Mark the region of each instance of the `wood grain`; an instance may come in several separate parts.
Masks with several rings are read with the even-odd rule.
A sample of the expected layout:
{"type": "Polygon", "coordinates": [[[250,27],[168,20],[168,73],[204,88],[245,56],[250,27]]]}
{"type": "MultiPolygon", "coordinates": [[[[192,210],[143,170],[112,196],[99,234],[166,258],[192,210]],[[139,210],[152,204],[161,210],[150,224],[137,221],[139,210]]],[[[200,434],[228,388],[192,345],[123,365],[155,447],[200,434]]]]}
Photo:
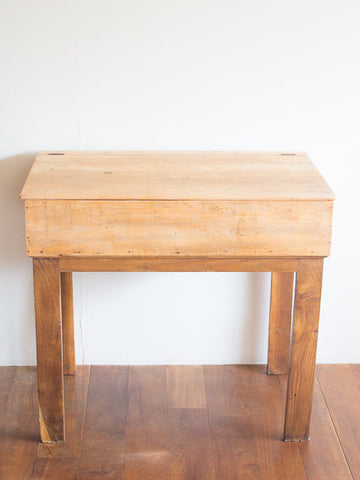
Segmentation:
{"type": "MultiPolygon", "coordinates": [[[[73,329],[71,266],[80,271],[102,271],[107,267],[112,271],[167,271],[171,268],[180,271],[244,271],[246,265],[250,271],[273,271],[275,278],[282,278],[276,272],[296,272],[299,284],[294,324],[293,344],[285,432],[286,439],[298,439],[307,432],[311,408],[311,392],[316,345],[313,327],[317,308],[316,283],[308,285],[304,274],[330,253],[333,203],[333,194],[306,154],[298,152],[107,152],[42,152],[36,158],[21,195],[25,202],[27,255],[34,257],[34,274],[36,305],[41,434],[44,441],[63,440],[63,384],[59,377],[62,354],[61,314],[59,306],[59,270],[61,274],[62,292],[64,359],[64,373],[73,373],[75,367],[73,329]],[[303,361],[305,372],[303,376],[300,366],[303,361]],[[305,257],[314,258],[313,264],[305,257]]],[[[269,371],[284,368],[288,351],[288,320],[285,326],[270,327],[269,371]],[[280,330],[284,332],[279,347],[272,338],[280,330]]],[[[289,316],[289,304],[280,297],[274,284],[272,317],[284,318],[289,316]]]]}
{"type": "Polygon", "coordinates": [[[7,400],[9,396],[11,388],[17,368],[13,366],[9,367],[0,367],[0,445],[2,442],[2,436],[4,432],[4,425],[6,421],[7,417],[6,404],[7,406],[7,400]]]}
{"type": "MultiPolygon", "coordinates": [[[[322,384],[315,380],[310,442],[281,442],[280,437],[283,418],[283,407],[287,385],[286,376],[266,376],[264,366],[204,366],[207,401],[207,408],[169,408],[170,415],[166,416],[166,382],[165,367],[129,367],[129,402],[125,433],[125,466],[115,469],[102,468],[100,464],[105,456],[103,442],[105,435],[98,438],[96,429],[93,443],[87,433],[85,449],[91,445],[91,457],[100,459],[94,470],[81,469],[78,453],[74,443],[74,456],[60,456],[61,444],[40,444],[38,450],[39,430],[37,414],[36,373],[34,367],[0,367],[0,480],[108,480],[141,479],[215,478],[219,480],[272,480],[276,479],[293,480],[358,480],[360,471],[359,459],[359,422],[358,418],[360,365],[321,365],[316,368],[322,384]],[[169,469],[168,476],[157,452],[164,448],[167,428],[169,433],[169,469]],[[43,448],[56,449],[59,456],[38,456],[44,452],[43,448]],[[209,420],[210,432],[207,425],[206,414],[209,420]],[[351,462],[351,470],[346,461],[351,462]]],[[[100,373],[92,384],[91,417],[106,428],[106,423],[112,419],[115,425],[119,425],[117,393],[109,403],[103,400],[111,389],[110,381],[101,381],[108,369],[117,392],[116,379],[123,377],[124,367],[100,367],[100,373]],[[110,420],[96,419],[105,415],[110,420]],[[102,409],[108,405],[112,411],[102,409]]],[[[76,392],[83,372],[81,367],[77,377],[65,377],[66,401],[66,412],[71,411],[70,418],[80,414],[83,396],[76,392]]],[[[111,443],[117,444],[118,439],[114,433],[111,443]]],[[[110,447],[109,452],[113,457],[117,450],[110,447]]],[[[194,376],[189,368],[189,377],[194,376]]],[[[193,401],[185,400],[188,405],[193,401]]]]}
{"type": "Polygon", "coordinates": [[[125,433],[128,402],[128,367],[110,367],[92,366],[87,407],[81,453],[80,470],[89,471],[116,471],[123,470],[125,458],[125,433]]]}
{"type": "Polygon", "coordinates": [[[285,418],[284,441],[303,441],[309,439],[309,433],[313,388],[319,320],[323,265],[323,259],[313,259],[311,260],[304,260],[302,268],[298,270],[296,277],[295,299],[290,367],[285,418]]]}
{"type": "Polygon", "coordinates": [[[65,412],[66,438],[66,442],[46,443],[39,443],[38,450],[38,457],[74,457],[79,458],[83,433],[84,423],[90,376],[90,366],[79,365],[77,368],[76,376],[67,376],[64,381],[66,405],[65,412]]]}
{"type": "Polygon", "coordinates": [[[75,351],[74,328],[73,303],[73,291],[72,272],[61,272],[61,295],[62,317],[63,352],[64,372],[65,375],[75,375],[75,351]]]}
{"type": "MultiPolygon", "coordinates": [[[[308,480],[328,480],[332,478],[335,480],[353,480],[343,451],[329,412],[321,391],[318,379],[315,376],[313,399],[314,397],[311,425],[311,442],[301,442],[299,446],[306,472],[308,480]]],[[[287,384],[284,382],[284,391],[287,384]]]]}
{"type": "Polygon", "coordinates": [[[78,473],[78,475],[77,480],[123,480],[124,471],[121,471],[97,472],[89,472],[83,471],[78,473]]]}
{"type": "Polygon", "coordinates": [[[170,438],[169,442],[170,458],[170,464],[169,477],[173,480],[216,480],[213,446],[209,426],[207,409],[199,408],[169,408],[169,418],[170,438]]]}
{"type": "Polygon", "coordinates": [[[0,405],[1,411],[5,415],[1,415],[0,446],[0,480],[28,480],[30,476],[36,457],[37,448],[39,437],[38,411],[36,397],[36,371],[34,367],[17,367],[13,380],[9,382],[6,378],[2,378],[0,392],[0,405]],[[10,387],[7,394],[2,390],[5,386],[10,387]]]}
{"type": "Polygon", "coordinates": [[[226,366],[205,367],[205,374],[208,399],[210,422],[217,448],[216,455],[217,459],[218,477],[231,480],[244,479],[254,479],[271,480],[279,478],[294,478],[306,480],[306,477],[297,443],[286,444],[280,441],[283,418],[283,396],[278,376],[265,376],[263,366],[241,366],[226,366]]]}
{"type": "Polygon", "coordinates": [[[21,196],[27,199],[92,199],[183,200],[251,200],[255,199],[270,200],[294,199],[299,200],[330,200],[335,197],[307,155],[299,152],[269,152],[98,152],[57,152],[62,155],[51,155],[52,152],[42,152],[37,156],[23,189],[21,196]]]}
{"type": "Polygon", "coordinates": [[[172,365],[167,367],[167,386],[169,407],[174,408],[206,408],[207,406],[203,370],[203,366],[182,366],[172,365]]]}
{"type": "Polygon", "coordinates": [[[124,476],[125,480],[168,480],[169,460],[169,454],[168,445],[169,441],[167,407],[166,366],[145,367],[131,366],[129,372],[129,398],[126,431],[125,471],[124,476]]]}
{"type": "Polygon", "coordinates": [[[271,290],[269,334],[267,374],[287,374],[289,366],[291,325],[293,304],[293,295],[294,273],[272,272],[271,290]]]}
{"type": "Polygon", "coordinates": [[[203,201],[122,201],[94,200],[27,200],[25,206],[27,254],[34,257],[87,256],[269,256],[326,256],[330,254],[333,201],[327,201],[203,201]]]}
{"type": "Polygon", "coordinates": [[[260,257],[254,258],[230,257],[166,257],[155,257],[116,257],[108,258],[104,257],[100,258],[92,257],[59,257],[60,271],[128,271],[156,271],[177,272],[181,271],[194,272],[202,271],[207,272],[272,272],[276,271],[283,272],[295,272],[298,268],[300,260],[296,258],[264,258],[260,257]]]}
{"type": "Polygon", "coordinates": [[[281,441],[281,437],[284,419],[283,398],[281,385],[279,376],[272,376],[264,375],[265,371],[261,366],[246,366],[250,374],[249,402],[252,410],[255,422],[255,434],[257,446],[257,453],[263,476],[266,480],[270,480],[279,478],[290,479],[297,477],[306,480],[307,478],[299,448],[298,442],[286,443],[281,441]]]}
{"type": "Polygon", "coordinates": [[[58,260],[54,259],[44,259],[34,258],[33,263],[34,289],[36,328],[38,389],[40,428],[41,437],[43,442],[50,442],[63,441],[65,432],[64,427],[64,394],[63,379],[62,334],[60,300],[60,276],[58,260]]]}
{"type": "Polygon", "coordinates": [[[360,390],[357,377],[354,373],[353,368],[349,365],[319,365],[317,368],[317,373],[322,390],[325,397],[336,431],[338,435],[348,463],[354,479],[360,480],[360,417],[359,413],[360,397],[360,390]]]}
{"type": "Polygon", "coordinates": [[[210,427],[214,443],[214,458],[217,478],[225,480],[254,479],[262,478],[259,460],[257,453],[254,420],[249,402],[248,393],[252,386],[249,382],[248,375],[243,374],[244,366],[223,365],[225,366],[204,366],[206,390],[207,396],[210,427]]]}
{"type": "Polygon", "coordinates": [[[78,471],[78,459],[73,458],[62,457],[64,458],[38,458],[35,463],[34,468],[30,480],[78,480],[77,469],[78,471]]]}
{"type": "Polygon", "coordinates": [[[207,404],[203,371],[202,366],[167,366],[168,413],[170,434],[169,439],[170,463],[169,478],[176,480],[215,480],[216,476],[215,469],[213,444],[210,432],[207,409],[207,404]]]}
{"type": "Polygon", "coordinates": [[[360,389],[360,364],[350,364],[350,367],[357,380],[360,389]]]}

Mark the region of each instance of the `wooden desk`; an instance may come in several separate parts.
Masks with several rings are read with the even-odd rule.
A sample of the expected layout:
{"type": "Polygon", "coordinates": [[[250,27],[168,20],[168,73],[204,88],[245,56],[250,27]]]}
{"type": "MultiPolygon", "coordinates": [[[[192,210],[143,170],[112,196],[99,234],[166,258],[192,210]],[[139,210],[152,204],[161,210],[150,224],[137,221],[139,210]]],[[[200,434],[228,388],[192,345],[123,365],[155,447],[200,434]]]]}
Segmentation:
{"type": "Polygon", "coordinates": [[[284,440],[308,440],[309,432],[321,291],[323,259],[330,254],[333,194],[305,153],[135,152],[43,152],[37,156],[20,195],[25,201],[27,254],[33,256],[40,421],[42,442],[64,441],[64,399],[63,374],[75,374],[72,296],[72,271],[272,271],[268,366],[268,374],[289,373],[284,434],[284,440]],[[294,271],[296,275],[293,316],[293,297],[294,271]]]}

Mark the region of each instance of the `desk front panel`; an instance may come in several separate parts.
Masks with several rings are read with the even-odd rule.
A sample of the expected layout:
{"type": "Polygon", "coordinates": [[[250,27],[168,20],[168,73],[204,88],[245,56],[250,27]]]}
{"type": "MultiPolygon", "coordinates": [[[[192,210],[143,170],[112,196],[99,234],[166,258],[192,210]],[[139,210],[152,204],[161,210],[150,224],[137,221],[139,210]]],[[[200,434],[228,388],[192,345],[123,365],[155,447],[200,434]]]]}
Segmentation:
{"type": "Polygon", "coordinates": [[[328,256],[330,251],[333,201],[283,201],[150,201],[98,200],[25,200],[27,255],[34,257],[88,256],[195,256],[223,257],[302,256],[328,256]]]}

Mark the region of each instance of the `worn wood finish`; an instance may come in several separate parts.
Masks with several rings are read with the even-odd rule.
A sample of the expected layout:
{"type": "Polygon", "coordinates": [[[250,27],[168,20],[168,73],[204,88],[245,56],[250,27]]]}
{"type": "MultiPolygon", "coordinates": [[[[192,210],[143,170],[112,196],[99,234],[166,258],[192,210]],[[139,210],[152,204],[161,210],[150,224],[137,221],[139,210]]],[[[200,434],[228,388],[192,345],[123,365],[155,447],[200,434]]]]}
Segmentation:
{"type": "MultiPolygon", "coordinates": [[[[35,367],[17,367],[14,372],[7,372],[7,376],[0,375],[0,461],[0,480],[28,480],[30,476],[34,462],[36,458],[37,446],[39,439],[39,435],[38,414],[36,394],[35,367]],[[10,373],[12,381],[7,378],[10,373]]],[[[0,367],[6,371],[9,367],[0,367]]]]}
{"type": "Polygon", "coordinates": [[[279,441],[282,426],[283,414],[283,400],[284,396],[277,376],[265,376],[263,366],[227,366],[204,366],[210,423],[216,447],[217,478],[232,480],[236,480],[240,478],[269,480],[294,478],[306,480],[306,476],[297,443],[286,444],[279,441]]]}
{"type": "MultiPolygon", "coordinates": [[[[61,271],[63,323],[64,373],[73,373],[75,368],[71,271],[272,271],[273,279],[269,358],[269,373],[285,372],[289,348],[288,336],[291,286],[285,279],[290,279],[293,272],[298,272],[298,291],[294,324],[293,345],[285,430],[285,439],[299,439],[306,436],[310,417],[313,368],[315,356],[314,328],[318,314],[317,289],[313,266],[322,264],[322,258],[330,254],[333,202],[333,194],[306,154],[298,152],[71,152],[42,152],[36,158],[20,196],[25,200],[26,242],[28,255],[35,258],[34,265],[42,266],[34,274],[40,295],[38,318],[39,383],[42,438],[46,441],[63,439],[63,414],[61,410],[62,383],[59,379],[59,364],[61,357],[61,316],[58,303],[59,275],[61,271]],[[49,299],[45,295],[50,280],[49,299]]],[[[92,460],[90,447],[83,450],[82,461],[87,471],[92,471],[92,460]]],[[[115,453],[105,459],[121,468],[124,454],[115,453]]],[[[111,438],[120,436],[106,424],[111,438]]]]}
{"type": "Polygon", "coordinates": [[[86,471],[83,471],[78,473],[76,480],[123,480],[124,476],[124,472],[122,471],[116,471],[100,472],[94,471],[90,472],[86,471]]]}
{"type": "Polygon", "coordinates": [[[277,272],[296,272],[302,260],[295,258],[267,258],[261,257],[253,258],[231,257],[155,257],[114,257],[110,258],[82,257],[59,257],[60,271],[96,272],[117,271],[129,272],[134,271],[181,272],[277,272]]]}
{"type": "Polygon", "coordinates": [[[246,200],[250,199],[275,200],[315,200],[334,199],[333,194],[309,158],[306,153],[296,152],[289,154],[285,152],[134,152],[58,152],[63,154],[52,155],[53,152],[43,152],[37,156],[21,194],[24,199],[78,199],[161,200],[246,200]]]}
{"type": "Polygon", "coordinates": [[[3,439],[2,436],[4,432],[4,425],[7,419],[7,412],[5,407],[7,404],[7,400],[9,396],[11,388],[17,368],[17,367],[12,366],[10,367],[0,367],[0,444],[1,444],[3,439]]]}
{"type": "Polygon", "coordinates": [[[120,471],[124,469],[125,459],[125,435],[128,404],[128,367],[109,367],[93,366],[91,374],[85,423],[81,450],[80,469],[86,471],[120,471]]]}
{"type": "Polygon", "coordinates": [[[75,375],[75,352],[74,329],[73,302],[73,291],[72,272],[61,272],[61,294],[62,316],[63,353],[64,371],[64,375],[75,375]]]}
{"type": "Polygon", "coordinates": [[[124,472],[122,471],[99,472],[93,471],[94,472],[89,472],[83,471],[84,472],[79,472],[77,477],[76,480],[123,480],[124,476],[124,472]]]}
{"type": "Polygon", "coordinates": [[[284,441],[303,441],[309,439],[309,433],[316,354],[322,281],[323,259],[304,260],[302,266],[296,274],[296,281],[292,343],[285,418],[284,441]]]}
{"type": "Polygon", "coordinates": [[[168,404],[166,374],[166,366],[143,367],[139,366],[132,366],[129,370],[129,386],[128,391],[129,399],[126,428],[124,480],[168,480],[169,460],[169,452],[168,447],[169,443],[168,420],[167,416],[168,404]]]}
{"type": "Polygon", "coordinates": [[[66,402],[65,416],[66,432],[66,441],[53,443],[39,443],[38,450],[38,457],[74,457],[78,458],[80,456],[81,442],[83,434],[84,423],[90,376],[90,366],[78,365],[76,371],[76,375],[66,376],[64,382],[64,387],[66,402]]]}
{"type": "Polygon", "coordinates": [[[35,310],[36,326],[37,360],[40,430],[42,442],[64,441],[64,397],[63,374],[62,333],[60,299],[60,276],[58,260],[34,258],[33,263],[35,310]]]}
{"type": "Polygon", "coordinates": [[[34,467],[30,480],[78,480],[77,471],[78,462],[76,458],[66,458],[68,457],[60,458],[43,458],[39,457],[36,461],[34,467]]]}
{"type": "Polygon", "coordinates": [[[224,366],[204,366],[206,390],[208,405],[210,427],[215,448],[214,456],[217,478],[226,480],[251,479],[261,478],[261,468],[257,451],[254,423],[254,418],[248,396],[253,386],[249,383],[251,377],[245,373],[243,366],[226,365],[224,366]]]}
{"type": "Polygon", "coordinates": [[[351,364],[351,369],[357,380],[360,389],[360,364],[351,364]]]}
{"type": "MultiPolygon", "coordinates": [[[[304,468],[307,480],[359,480],[358,408],[360,389],[357,379],[360,366],[338,365],[322,365],[317,367],[322,386],[315,379],[311,442],[284,443],[279,440],[283,413],[283,404],[286,392],[286,376],[264,376],[265,366],[204,366],[207,403],[206,408],[170,408],[167,415],[165,406],[167,400],[165,367],[130,367],[128,395],[129,404],[125,432],[125,443],[129,458],[121,469],[102,469],[100,463],[91,470],[81,469],[78,449],[65,456],[40,457],[41,450],[38,446],[39,431],[37,415],[36,370],[32,367],[0,368],[0,480],[69,480],[113,480],[136,479],[177,480],[181,478],[212,478],[213,464],[216,480],[262,479],[304,480],[304,468]],[[160,472],[160,463],[154,462],[159,446],[169,453],[172,465],[167,476],[160,472]],[[169,443],[165,445],[166,430],[171,433],[169,443]],[[208,414],[208,430],[204,412],[208,414]],[[351,462],[351,473],[347,461],[351,462]],[[154,455],[150,454],[154,446],[154,455]]],[[[92,377],[92,398],[90,408],[95,413],[94,403],[99,402],[98,416],[102,416],[102,411],[118,425],[117,401],[123,398],[117,389],[113,397],[111,411],[104,410],[103,394],[107,397],[110,389],[103,380],[109,370],[114,381],[118,376],[123,377],[123,367],[99,367],[101,373],[92,377]]],[[[73,416],[82,409],[83,399],[77,392],[76,383],[82,375],[81,368],[76,377],[65,377],[66,393],[66,411],[70,409],[73,416]]],[[[95,435],[91,444],[93,458],[104,458],[104,437],[95,435]]],[[[192,366],[181,370],[182,381],[186,381],[188,368],[190,384],[193,376],[192,366]]],[[[191,393],[190,389],[182,404],[192,405],[191,393]]],[[[71,440],[68,435],[64,445],[71,440]]]]}
{"type": "Polygon", "coordinates": [[[339,439],[335,428],[331,420],[331,416],[328,410],[325,399],[322,394],[318,379],[315,376],[311,428],[311,442],[301,442],[299,446],[303,461],[306,471],[308,480],[328,480],[333,477],[337,480],[352,480],[351,473],[339,439]]]}
{"type": "Polygon", "coordinates": [[[270,317],[269,326],[269,336],[267,374],[287,374],[289,366],[291,325],[293,302],[293,296],[294,274],[286,272],[272,272],[271,289],[270,317]]]}
{"type": "Polygon", "coordinates": [[[215,480],[216,476],[213,445],[208,420],[208,413],[206,408],[169,408],[169,420],[170,436],[169,445],[170,461],[169,478],[176,480],[199,480],[197,479],[215,480]]]}
{"type": "Polygon", "coordinates": [[[167,383],[170,435],[169,440],[170,462],[170,477],[179,480],[192,480],[203,479],[216,480],[213,445],[208,421],[207,404],[203,371],[203,366],[167,366],[167,383]]]}
{"type": "Polygon", "coordinates": [[[27,252],[32,257],[87,256],[248,256],[326,256],[330,254],[330,245],[333,201],[327,201],[215,201],[119,201],[109,200],[101,201],[95,200],[27,200],[25,205],[26,217],[27,252]]]}
{"type": "Polygon", "coordinates": [[[322,391],[325,397],[330,414],[354,479],[360,480],[360,416],[359,412],[360,398],[360,387],[358,374],[360,370],[359,366],[356,368],[349,365],[318,365],[317,372],[322,391]]]}
{"type": "Polygon", "coordinates": [[[301,456],[300,451],[296,442],[289,444],[280,441],[283,428],[284,416],[284,409],[279,407],[278,397],[279,397],[281,390],[280,380],[279,376],[270,376],[264,375],[265,371],[262,367],[256,366],[246,366],[252,376],[250,399],[249,402],[255,417],[255,434],[257,441],[257,453],[260,458],[260,463],[266,474],[265,479],[270,480],[279,478],[290,479],[296,476],[305,480],[307,479],[301,456]],[[277,444],[272,440],[276,438],[279,440],[277,444]],[[256,395],[251,395],[253,391],[256,395]]]}
{"type": "Polygon", "coordinates": [[[206,397],[203,370],[202,366],[179,366],[173,365],[167,367],[167,387],[168,391],[169,407],[174,408],[206,408],[207,404],[206,397]]]}

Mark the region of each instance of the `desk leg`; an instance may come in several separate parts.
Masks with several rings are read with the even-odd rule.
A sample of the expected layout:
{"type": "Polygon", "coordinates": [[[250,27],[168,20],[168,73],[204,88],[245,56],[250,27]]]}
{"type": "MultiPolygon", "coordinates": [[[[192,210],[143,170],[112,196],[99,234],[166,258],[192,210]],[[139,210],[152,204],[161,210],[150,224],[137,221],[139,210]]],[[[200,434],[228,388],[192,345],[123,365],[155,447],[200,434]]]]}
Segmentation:
{"type": "Polygon", "coordinates": [[[62,334],[60,300],[60,273],[57,259],[33,258],[36,329],[37,355],[37,367],[40,431],[42,442],[55,442],[64,440],[64,398],[62,344],[62,334]]]}
{"type": "Polygon", "coordinates": [[[272,272],[271,289],[270,319],[269,326],[268,357],[267,374],[287,374],[289,367],[291,326],[293,302],[293,295],[294,273],[282,272],[272,272]]]}
{"type": "Polygon", "coordinates": [[[284,435],[284,441],[304,441],[309,439],[309,431],[311,411],[318,331],[323,265],[323,259],[309,259],[301,261],[301,266],[296,275],[296,285],[291,354],[287,394],[284,435]]]}
{"type": "Polygon", "coordinates": [[[73,304],[73,291],[72,272],[61,272],[61,295],[62,317],[63,354],[64,370],[64,375],[75,375],[75,354],[74,331],[73,304]]]}

